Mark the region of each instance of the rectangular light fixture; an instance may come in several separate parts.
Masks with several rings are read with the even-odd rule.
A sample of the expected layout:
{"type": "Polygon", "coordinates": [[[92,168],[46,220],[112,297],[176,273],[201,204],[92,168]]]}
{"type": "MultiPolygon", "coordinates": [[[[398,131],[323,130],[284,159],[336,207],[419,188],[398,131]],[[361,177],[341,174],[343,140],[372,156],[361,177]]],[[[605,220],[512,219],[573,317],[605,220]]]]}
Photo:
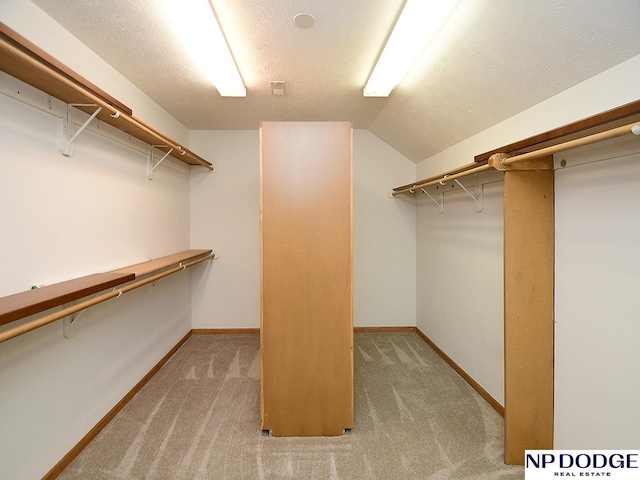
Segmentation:
{"type": "Polygon", "coordinates": [[[431,42],[462,0],[407,0],[392,32],[375,66],[363,91],[363,95],[367,97],[387,97],[390,93],[401,81],[415,63],[420,55],[431,42]]]}
{"type": "Polygon", "coordinates": [[[222,97],[246,97],[246,89],[223,33],[211,6],[208,0],[162,0],[162,4],[168,21],[176,31],[176,36],[184,47],[185,52],[193,61],[207,79],[213,83],[222,97]]]}

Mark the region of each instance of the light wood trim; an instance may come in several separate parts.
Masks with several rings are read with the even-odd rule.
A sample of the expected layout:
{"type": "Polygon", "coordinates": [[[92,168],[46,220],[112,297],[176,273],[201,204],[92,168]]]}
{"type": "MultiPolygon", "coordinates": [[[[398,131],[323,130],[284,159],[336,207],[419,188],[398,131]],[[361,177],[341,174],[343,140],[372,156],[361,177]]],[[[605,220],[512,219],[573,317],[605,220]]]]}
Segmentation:
{"type": "Polygon", "coordinates": [[[189,331],[130,391],[80,440],[48,473],[43,476],[43,480],[53,480],[59,476],[88,445],[115,417],[144,386],[167,362],[179,349],[188,339],[192,335],[192,331],[189,331]]]}
{"type": "Polygon", "coordinates": [[[497,413],[504,417],[505,413],[505,408],[487,391],[477,382],[463,369],[441,349],[426,335],[420,329],[416,328],[415,331],[425,342],[471,386],[497,413]]]}
{"type": "Polygon", "coordinates": [[[39,288],[0,298],[0,326],[76,300],[101,291],[126,283],[135,279],[135,274],[124,272],[108,272],[95,274],[39,288]]]}
{"type": "Polygon", "coordinates": [[[354,327],[354,333],[397,333],[412,332],[416,332],[416,327],[412,326],[372,326],[368,327],[354,327]]]}
{"type": "MultiPolygon", "coordinates": [[[[504,316],[505,380],[505,464],[523,464],[525,449],[553,449],[554,367],[553,289],[554,275],[554,171],[546,169],[535,171],[506,171],[504,179],[504,316]]],[[[539,161],[548,164],[553,161],[551,156],[539,161]]]]}
{"type": "Polygon", "coordinates": [[[78,312],[85,309],[96,305],[105,301],[119,296],[130,291],[197,264],[213,258],[210,254],[209,256],[201,257],[191,261],[137,281],[121,287],[116,290],[102,294],[96,297],[76,304],[72,306],[50,314],[19,326],[12,328],[0,333],[0,343],[11,339],[78,312]]]}
{"type": "MultiPolygon", "coordinates": [[[[6,32],[13,31],[3,24],[4,35],[0,35],[0,69],[26,83],[67,103],[93,103],[103,108],[97,118],[151,145],[165,145],[173,149],[171,156],[187,164],[204,166],[212,170],[211,164],[167,136],[154,129],[135,117],[120,110],[106,100],[87,85],[79,82],[77,74],[73,77],[68,73],[72,71],[59,62],[55,61],[57,66],[52,66],[50,57],[43,59],[35,52],[16,44],[15,38],[11,38],[6,32]],[[116,119],[111,114],[119,114],[116,119]]],[[[95,107],[90,108],[78,107],[79,109],[93,113],[95,107]]]]}
{"type": "Polygon", "coordinates": [[[640,99],[632,102],[560,127],[487,152],[482,153],[475,156],[475,161],[480,163],[485,162],[493,155],[497,153],[502,153],[511,154],[522,151],[528,151],[532,148],[538,146],[547,146],[551,143],[560,141],[562,138],[575,137],[579,135],[584,136],[586,132],[593,132],[609,125],[622,122],[627,123],[633,121],[633,117],[640,117],[640,99]]]}
{"type": "Polygon", "coordinates": [[[394,196],[404,193],[413,193],[415,190],[439,183],[461,178],[465,176],[488,170],[492,168],[489,164],[476,166],[474,168],[467,169],[461,172],[449,175],[445,173],[436,176],[434,180],[424,179],[408,186],[394,188],[392,194],[394,196]]]}
{"type": "Polygon", "coordinates": [[[192,329],[192,333],[195,335],[209,335],[232,334],[260,334],[260,328],[215,328],[211,329],[192,329]]]}

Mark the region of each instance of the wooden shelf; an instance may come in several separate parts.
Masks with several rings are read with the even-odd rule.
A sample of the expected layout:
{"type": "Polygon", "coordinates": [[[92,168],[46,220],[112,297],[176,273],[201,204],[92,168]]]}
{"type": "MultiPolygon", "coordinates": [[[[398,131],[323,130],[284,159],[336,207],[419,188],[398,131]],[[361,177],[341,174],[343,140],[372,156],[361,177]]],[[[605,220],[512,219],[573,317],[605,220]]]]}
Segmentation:
{"type": "Polygon", "coordinates": [[[0,298],[0,326],[28,316],[39,313],[54,307],[62,305],[95,293],[126,283],[135,279],[135,274],[126,272],[111,272],[94,274],[76,279],[0,298]]]}
{"type": "MultiPolygon", "coordinates": [[[[118,289],[122,293],[126,292],[150,282],[181,270],[181,266],[185,268],[212,258],[212,250],[208,249],[189,250],[130,266],[110,272],[94,274],[60,283],[0,298],[0,326],[9,323],[114,287],[138,280],[118,289]],[[147,277],[139,281],[138,277],[147,277]]],[[[0,335],[0,342],[31,330],[49,322],[42,322],[40,318],[33,323],[39,324],[34,327],[25,326],[17,327],[15,335],[4,332],[0,335]]],[[[112,297],[119,292],[113,292],[85,302],[93,305],[112,297]]],[[[57,312],[49,316],[56,318],[64,316],[64,312],[57,312]]],[[[75,305],[72,309],[79,306],[75,305]]]]}
{"type": "MultiPolygon", "coordinates": [[[[189,165],[199,165],[214,170],[210,163],[134,116],[132,110],[97,87],[0,22],[0,70],[68,104],[95,104],[103,107],[97,118],[150,145],[166,145],[173,150],[171,156],[189,165]],[[117,112],[117,118],[113,116],[117,112]]],[[[88,113],[93,113],[97,107],[76,107],[88,113]]]]}
{"type": "Polygon", "coordinates": [[[525,153],[601,132],[636,121],[640,121],[640,100],[635,101],[563,126],[477,155],[474,158],[475,162],[486,162],[493,155],[497,153],[509,154],[509,155],[525,153]]]}
{"type": "Polygon", "coordinates": [[[183,252],[166,256],[146,262],[141,263],[116,270],[112,273],[134,274],[136,278],[153,273],[155,273],[174,266],[212,254],[212,250],[189,250],[183,252]]]}

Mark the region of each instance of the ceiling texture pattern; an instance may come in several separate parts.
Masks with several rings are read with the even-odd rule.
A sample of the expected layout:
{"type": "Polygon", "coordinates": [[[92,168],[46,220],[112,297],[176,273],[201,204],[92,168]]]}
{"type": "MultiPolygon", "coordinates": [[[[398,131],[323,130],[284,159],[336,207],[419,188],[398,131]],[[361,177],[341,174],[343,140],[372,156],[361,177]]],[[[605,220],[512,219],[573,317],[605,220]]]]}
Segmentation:
{"type": "Polygon", "coordinates": [[[399,0],[210,0],[233,53],[247,89],[247,98],[222,98],[183,54],[156,0],[33,0],[39,7],[130,80],[190,130],[257,129],[261,120],[312,121],[351,120],[355,128],[367,129],[413,161],[420,161],[458,142],[640,53],[640,0],[465,0],[403,81],[387,98],[364,98],[363,87],[405,1],[399,0]],[[315,26],[302,30],[293,24],[294,15],[305,12],[315,16],[315,26]],[[271,96],[269,81],[286,81],[286,96],[271,96]]]}

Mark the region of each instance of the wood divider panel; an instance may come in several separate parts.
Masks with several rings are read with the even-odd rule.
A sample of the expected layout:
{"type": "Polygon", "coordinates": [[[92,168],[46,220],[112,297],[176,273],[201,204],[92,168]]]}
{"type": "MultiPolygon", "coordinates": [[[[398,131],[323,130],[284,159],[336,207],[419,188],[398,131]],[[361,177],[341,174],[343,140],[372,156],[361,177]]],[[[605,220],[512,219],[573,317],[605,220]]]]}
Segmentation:
{"type": "MultiPolygon", "coordinates": [[[[524,464],[525,449],[553,449],[554,367],[554,329],[553,304],[554,282],[554,171],[549,169],[527,171],[506,170],[504,180],[504,331],[505,353],[505,464],[524,464]]],[[[552,157],[540,160],[541,168],[547,168],[553,161],[552,157]]]]}
{"type": "Polygon", "coordinates": [[[261,405],[262,430],[270,430],[274,436],[337,436],[353,425],[352,216],[352,132],[350,122],[263,122],[260,131],[261,159],[261,405]]]}

